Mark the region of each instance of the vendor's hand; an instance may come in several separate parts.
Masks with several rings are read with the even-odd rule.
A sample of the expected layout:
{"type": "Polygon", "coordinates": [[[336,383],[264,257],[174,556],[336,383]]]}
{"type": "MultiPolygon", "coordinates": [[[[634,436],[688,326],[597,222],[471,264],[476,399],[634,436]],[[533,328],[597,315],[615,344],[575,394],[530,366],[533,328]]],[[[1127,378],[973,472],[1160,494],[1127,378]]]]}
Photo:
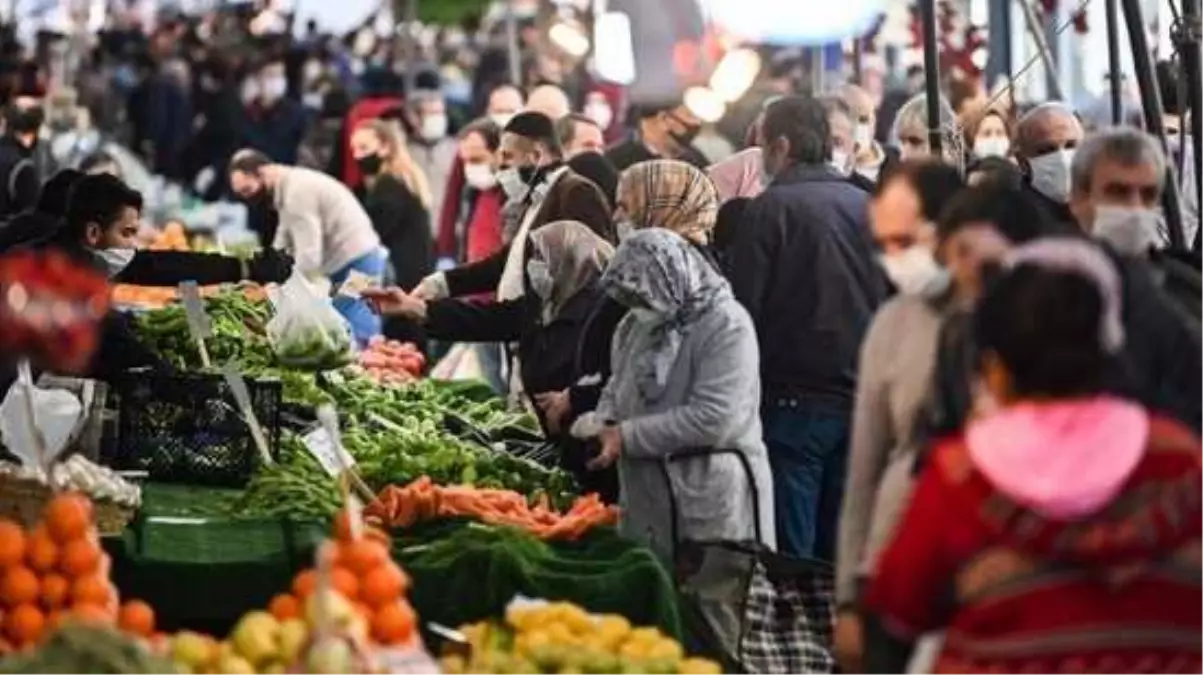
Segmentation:
{"type": "Polygon", "coordinates": [[[567,389],[556,392],[546,392],[534,395],[536,403],[543,412],[550,432],[559,434],[562,430],[565,419],[572,412],[571,405],[571,400],[567,389]]]}
{"type": "Polygon", "coordinates": [[[433,300],[445,299],[451,295],[444,275],[441,271],[424,277],[421,282],[411,291],[411,295],[419,299],[428,301],[433,300]]]}
{"type": "Polygon", "coordinates": [[[383,315],[399,316],[419,321],[426,319],[427,305],[426,301],[412,294],[408,294],[396,287],[388,288],[371,288],[362,290],[360,295],[373,306],[377,312],[383,315]]]}
{"type": "Polygon", "coordinates": [[[281,251],[269,247],[258,252],[248,263],[248,278],[260,284],[275,283],[282,283],[291,275],[294,262],[292,257],[281,251]]]}
{"type": "Polygon", "coordinates": [[[587,468],[594,471],[606,469],[615,463],[621,454],[622,450],[622,437],[620,429],[617,425],[608,425],[603,428],[598,437],[601,447],[601,452],[586,464],[587,468]]]}
{"type": "Polygon", "coordinates": [[[833,639],[834,652],[842,671],[846,673],[854,673],[863,672],[863,626],[859,612],[847,608],[838,614],[833,639]]]}

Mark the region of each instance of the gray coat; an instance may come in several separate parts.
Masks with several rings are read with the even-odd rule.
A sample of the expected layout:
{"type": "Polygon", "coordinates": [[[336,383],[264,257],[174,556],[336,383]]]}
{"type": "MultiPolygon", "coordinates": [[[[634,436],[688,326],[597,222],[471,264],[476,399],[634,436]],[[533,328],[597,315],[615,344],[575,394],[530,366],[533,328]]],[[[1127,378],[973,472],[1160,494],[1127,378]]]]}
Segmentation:
{"type": "MultiPolygon", "coordinates": [[[[613,344],[613,373],[597,409],[598,418],[619,421],[624,448],[618,464],[621,492],[620,532],[649,546],[665,561],[671,560],[670,506],[664,477],[658,460],[671,451],[701,448],[731,449],[743,452],[751,464],[759,500],[760,521],[765,543],[775,548],[772,480],[759,418],[760,386],[757,338],[749,315],[735,299],[727,298],[690,325],[668,377],[664,394],[655,406],[645,406],[632,374],[631,358],[646,347],[648,331],[630,315],[618,326],[613,344]]],[[[670,465],[672,489],[678,504],[680,538],[746,540],[754,539],[754,514],[745,471],[736,457],[728,455],[683,460],[670,465]]]]}

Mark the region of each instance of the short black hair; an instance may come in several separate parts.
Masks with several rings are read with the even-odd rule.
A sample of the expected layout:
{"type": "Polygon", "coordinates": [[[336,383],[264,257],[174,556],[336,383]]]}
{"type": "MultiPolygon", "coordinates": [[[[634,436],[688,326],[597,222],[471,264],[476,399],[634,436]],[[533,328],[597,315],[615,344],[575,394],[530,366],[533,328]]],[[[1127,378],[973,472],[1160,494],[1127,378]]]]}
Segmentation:
{"type": "Polygon", "coordinates": [[[484,141],[486,146],[491,152],[495,152],[498,148],[500,144],[500,137],[501,129],[491,118],[483,117],[475,120],[463,127],[458,134],[458,138],[462,139],[472,134],[480,135],[484,141]]]}
{"type": "Polygon", "coordinates": [[[562,146],[566,146],[574,141],[576,134],[576,124],[586,124],[600,129],[598,123],[590,117],[580,113],[570,113],[570,114],[556,121],[555,125],[558,138],[562,146]]]}
{"type": "Polygon", "coordinates": [[[1009,372],[1015,396],[1069,397],[1092,394],[1101,391],[1109,360],[1101,343],[1101,327],[1104,305],[1101,291],[1081,274],[1029,264],[1020,265],[995,279],[985,292],[974,313],[974,336],[981,353],[994,352],[1009,372]]]}
{"type": "Polygon", "coordinates": [[[143,207],[143,198],[140,192],[129,187],[120,179],[107,173],[81,176],[70,189],[65,212],[64,234],[73,241],[83,240],[89,223],[97,223],[106,228],[112,225],[121,215],[124,208],[130,207],[140,212],[143,207]]]}
{"type": "Polygon", "coordinates": [[[642,120],[652,118],[664,113],[669,113],[674,111],[680,104],[677,102],[666,102],[655,104],[645,104],[634,106],[632,110],[637,120],[642,120]]]}
{"type": "Polygon", "coordinates": [[[966,177],[971,176],[976,173],[986,173],[985,181],[1000,183],[1017,190],[1021,187],[1023,175],[1021,171],[1015,163],[1003,157],[985,157],[974,160],[966,168],[966,177]]]}
{"type": "Polygon", "coordinates": [[[58,171],[43,183],[36,207],[39,212],[58,217],[64,216],[69,195],[72,188],[85,175],[82,171],[66,168],[58,171]]]}
{"type": "Polygon", "coordinates": [[[90,173],[96,168],[110,164],[119,166],[117,161],[114,156],[102,150],[98,150],[85,157],[80,163],[80,171],[86,173],[90,173]]]}
{"type": "Polygon", "coordinates": [[[1018,188],[1004,183],[988,181],[977,186],[964,189],[951,200],[937,223],[938,241],[943,242],[967,226],[977,223],[989,223],[1011,242],[1021,244],[1046,235],[1072,235],[1080,233],[1052,220],[1018,188]]]}
{"type": "Polygon", "coordinates": [[[831,158],[832,147],[826,109],[816,98],[806,95],[794,95],[781,98],[767,107],[762,126],[764,142],[770,144],[780,138],[785,138],[790,144],[788,158],[807,165],[818,165],[827,162],[831,158]]]}
{"type": "Polygon", "coordinates": [[[879,187],[879,191],[894,181],[905,180],[915,191],[920,201],[922,215],[929,222],[936,222],[953,198],[965,188],[965,182],[960,173],[956,168],[941,161],[932,159],[901,161],[882,181],[879,187]]]}
{"type": "Polygon", "coordinates": [[[539,112],[527,111],[515,115],[507,124],[504,129],[504,133],[511,133],[542,144],[546,145],[555,157],[562,157],[562,148],[557,136],[554,122],[547,116],[539,112]]]}
{"type": "Polygon", "coordinates": [[[237,171],[243,173],[256,174],[263,168],[273,163],[268,156],[258,150],[250,149],[243,149],[236,152],[232,157],[228,167],[230,172],[237,171]]]}

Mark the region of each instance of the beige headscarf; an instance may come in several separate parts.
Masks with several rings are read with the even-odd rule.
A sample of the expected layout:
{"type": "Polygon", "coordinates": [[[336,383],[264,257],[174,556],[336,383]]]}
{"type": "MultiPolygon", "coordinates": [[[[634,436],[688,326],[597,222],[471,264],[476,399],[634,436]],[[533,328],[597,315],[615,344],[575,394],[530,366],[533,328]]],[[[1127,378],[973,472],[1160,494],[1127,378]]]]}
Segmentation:
{"type": "Polygon", "coordinates": [[[531,284],[541,299],[543,308],[542,315],[544,326],[554,320],[573,298],[598,280],[614,254],[614,248],[581,222],[564,220],[550,223],[532,232],[529,239],[534,254],[527,264],[531,284]],[[536,277],[546,274],[544,287],[540,288],[536,277]],[[542,266],[546,272],[533,273],[542,266]]]}
{"type": "Polygon", "coordinates": [[[707,243],[717,220],[719,201],[717,189],[706,174],[689,164],[673,160],[652,160],[633,165],[622,173],[617,190],[617,202],[636,230],[655,227],[669,230],[696,243],[707,243]]]}

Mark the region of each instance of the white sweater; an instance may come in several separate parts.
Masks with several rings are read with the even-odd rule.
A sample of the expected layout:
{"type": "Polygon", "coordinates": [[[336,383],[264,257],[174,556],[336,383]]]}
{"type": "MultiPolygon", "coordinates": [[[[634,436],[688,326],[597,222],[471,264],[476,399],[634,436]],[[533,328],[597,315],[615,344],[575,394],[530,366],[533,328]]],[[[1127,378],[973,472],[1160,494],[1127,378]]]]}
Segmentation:
{"type": "Polygon", "coordinates": [[[381,243],[369,217],[354,194],[342,183],[324,173],[301,167],[282,167],[281,176],[274,190],[273,201],[279,213],[279,226],[272,246],[287,252],[294,257],[296,268],[304,274],[320,273],[328,276],[356,260],[381,248],[381,243]]]}

